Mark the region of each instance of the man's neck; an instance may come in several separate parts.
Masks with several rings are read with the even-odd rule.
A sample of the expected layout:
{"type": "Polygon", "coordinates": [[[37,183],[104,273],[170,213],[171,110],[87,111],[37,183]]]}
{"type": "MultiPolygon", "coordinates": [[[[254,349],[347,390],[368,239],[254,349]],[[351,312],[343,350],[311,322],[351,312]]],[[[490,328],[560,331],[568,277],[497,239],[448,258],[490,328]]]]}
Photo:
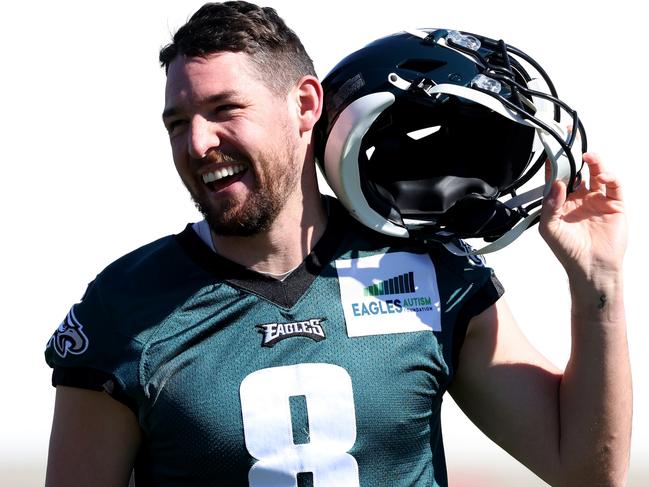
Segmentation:
{"type": "Polygon", "coordinates": [[[226,258],[261,273],[273,275],[282,275],[299,266],[313,248],[323,234],[327,224],[327,216],[321,196],[317,192],[311,195],[311,201],[288,202],[267,232],[248,237],[226,236],[212,234],[213,243],[218,254],[226,258]]]}

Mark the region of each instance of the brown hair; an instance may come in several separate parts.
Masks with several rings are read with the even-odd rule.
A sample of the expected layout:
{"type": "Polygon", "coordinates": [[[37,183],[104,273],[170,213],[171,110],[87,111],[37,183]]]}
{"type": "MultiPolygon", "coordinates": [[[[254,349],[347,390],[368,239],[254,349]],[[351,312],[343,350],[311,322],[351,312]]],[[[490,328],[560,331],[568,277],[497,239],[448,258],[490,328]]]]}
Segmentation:
{"type": "Polygon", "coordinates": [[[313,64],[297,35],[288,27],[273,8],[259,6],[243,1],[230,1],[221,3],[209,3],[202,6],[174,35],[171,43],[161,49],[159,57],[160,62],[167,72],[171,62],[179,55],[192,57],[199,56],[204,57],[213,53],[226,51],[247,53],[258,68],[260,76],[270,89],[278,93],[285,93],[304,75],[315,75],[313,64]]]}

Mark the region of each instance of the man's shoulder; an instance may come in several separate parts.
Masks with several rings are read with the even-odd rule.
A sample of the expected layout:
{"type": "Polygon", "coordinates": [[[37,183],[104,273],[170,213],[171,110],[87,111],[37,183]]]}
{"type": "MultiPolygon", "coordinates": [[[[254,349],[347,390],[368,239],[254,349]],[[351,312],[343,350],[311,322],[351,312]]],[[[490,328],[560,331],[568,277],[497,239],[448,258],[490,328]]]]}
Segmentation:
{"type": "Polygon", "coordinates": [[[184,282],[194,277],[198,274],[204,274],[199,267],[195,265],[183,244],[183,240],[198,238],[192,229],[190,224],[179,234],[168,235],[146,244],[129,252],[112,262],[98,274],[93,283],[104,296],[133,296],[161,293],[168,289],[179,286],[184,282]]]}
{"type": "MultiPolygon", "coordinates": [[[[169,235],[146,244],[122,256],[103,269],[88,286],[81,300],[72,306],[68,314],[49,340],[45,352],[46,361],[54,369],[53,384],[85,388],[93,390],[106,390],[117,399],[132,408],[139,394],[139,364],[144,346],[168,316],[196,291],[197,286],[182,280],[181,276],[191,273],[191,261],[185,254],[177,240],[178,235],[169,235]],[[110,384],[110,392],[104,385],[110,384]]],[[[189,225],[184,231],[193,231],[189,225]]]]}
{"type": "Polygon", "coordinates": [[[80,302],[73,307],[76,318],[87,329],[91,328],[98,334],[119,335],[125,337],[135,337],[152,329],[174,310],[212,282],[209,275],[199,266],[195,264],[182,242],[183,238],[198,238],[189,224],[182,233],[163,237],[140,247],[122,256],[103,269],[88,286],[80,302]]]}
{"type": "Polygon", "coordinates": [[[178,234],[173,234],[167,235],[145,244],[132,250],[118,258],[109,264],[101,271],[99,275],[105,278],[113,277],[118,278],[131,277],[135,275],[152,271],[166,269],[172,269],[171,265],[179,260],[183,261],[185,259],[181,245],[179,243],[179,237],[191,231],[191,225],[187,225],[185,229],[178,234]]]}

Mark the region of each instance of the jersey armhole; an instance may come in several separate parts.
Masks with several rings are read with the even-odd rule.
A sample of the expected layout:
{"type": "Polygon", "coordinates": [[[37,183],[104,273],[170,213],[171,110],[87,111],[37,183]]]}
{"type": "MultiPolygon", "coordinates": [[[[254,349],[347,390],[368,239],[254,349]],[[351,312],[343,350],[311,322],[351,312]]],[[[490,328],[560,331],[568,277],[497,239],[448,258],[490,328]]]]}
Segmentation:
{"type": "Polygon", "coordinates": [[[55,387],[59,385],[97,391],[101,391],[105,392],[113,398],[126,406],[138,416],[138,408],[135,400],[126,394],[123,387],[117,379],[112,374],[96,369],[84,367],[62,367],[54,367],[52,375],[52,385],[55,387]]]}

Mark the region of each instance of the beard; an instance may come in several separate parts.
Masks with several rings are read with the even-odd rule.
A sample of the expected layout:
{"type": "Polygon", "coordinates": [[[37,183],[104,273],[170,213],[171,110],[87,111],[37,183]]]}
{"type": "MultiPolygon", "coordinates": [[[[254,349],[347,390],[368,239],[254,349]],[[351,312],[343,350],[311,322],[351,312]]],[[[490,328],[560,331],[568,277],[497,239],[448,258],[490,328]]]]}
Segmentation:
{"type": "Polygon", "coordinates": [[[243,237],[255,235],[269,230],[283,206],[284,200],[267,188],[255,190],[246,200],[244,205],[233,199],[224,200],[217,208],[201,200],[203,199],[192,194],[193,201],[196,207],[204,217],[213,233],[224,236],[238,236],[243,237]]]}
{"type": "Polygon", "coordinates": [[[286,144],[282,150],[269,151],[255,164],[240,155],[226,155],[216,152],[207,153],[206,157],[212,158],[214,162],[243,163],[247,167],[246,171],[253,172],[253,184],[244,201],[237,197],[224,198],[216,205],[205,192],[194,191],[186,184],[196,207],[204,217],[213,233],[217,235],[246,237],[256,235],[268,231],[285,205],[290,194],[295,190],[301,174],[294,162],[297,147],[289,143],[289,138],[283,138],[286,144]]]}

